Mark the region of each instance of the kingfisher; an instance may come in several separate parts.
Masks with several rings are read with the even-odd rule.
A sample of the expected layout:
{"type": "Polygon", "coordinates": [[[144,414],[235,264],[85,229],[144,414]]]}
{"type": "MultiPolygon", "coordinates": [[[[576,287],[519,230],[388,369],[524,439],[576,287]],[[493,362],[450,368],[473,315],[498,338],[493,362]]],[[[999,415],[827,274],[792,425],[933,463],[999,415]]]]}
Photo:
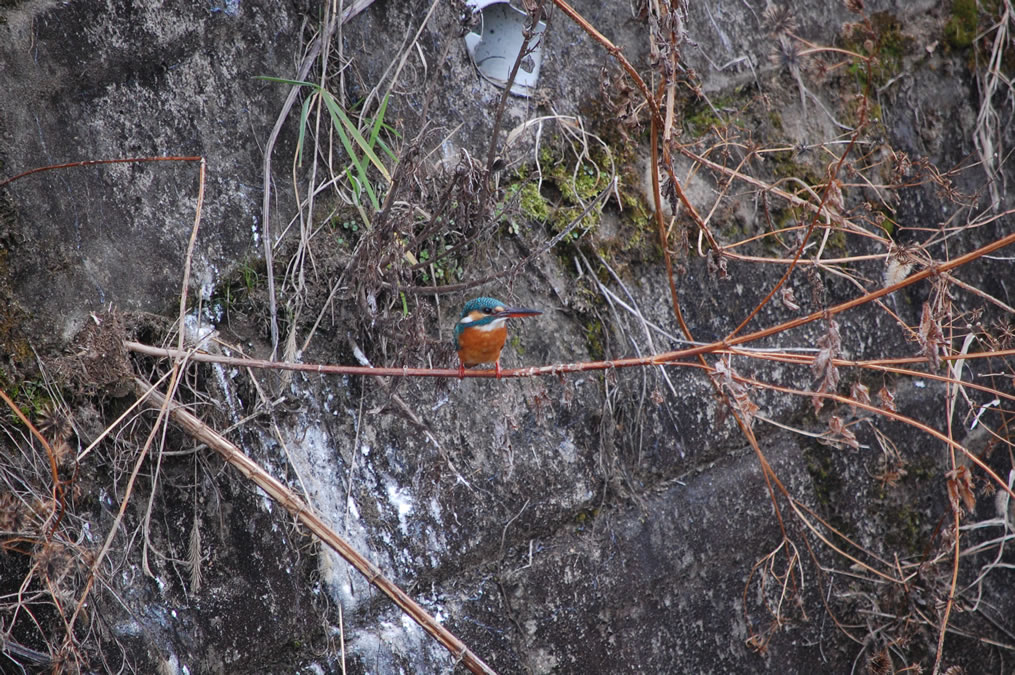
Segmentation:
{"type": "Polygon", "coordinates": [[[460,360],[459,377],[463,379],[465,368],[493,361],[497,378],[501,378],[500,357],[507,336],[506,320],[510,318],[540,315],[541,311],[525,308],[509,307],[499,300],[488,297],[479,297],[467,302],[454,329],[455,345],[460,360]]]}

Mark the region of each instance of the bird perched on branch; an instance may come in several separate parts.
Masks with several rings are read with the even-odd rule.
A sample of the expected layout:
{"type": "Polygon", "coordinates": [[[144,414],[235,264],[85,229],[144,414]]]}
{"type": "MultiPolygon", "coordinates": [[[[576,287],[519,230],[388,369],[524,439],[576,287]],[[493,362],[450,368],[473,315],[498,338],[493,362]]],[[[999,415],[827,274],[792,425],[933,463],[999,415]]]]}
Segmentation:
{"type": "Polygon", "coordinates": [[[541,311],[531,309],[509,307],[499,300],[488,297],[479,297],[466,303],[460,318],[454,329],[455,345],[460,360],[459,377],[464,377],[465,368],[470,368],[476,365],[493,362],[497,378],[501,378],[501,370],[499,360],[507,335],[506,321],[510,318],[540,315],[541,311]]]}

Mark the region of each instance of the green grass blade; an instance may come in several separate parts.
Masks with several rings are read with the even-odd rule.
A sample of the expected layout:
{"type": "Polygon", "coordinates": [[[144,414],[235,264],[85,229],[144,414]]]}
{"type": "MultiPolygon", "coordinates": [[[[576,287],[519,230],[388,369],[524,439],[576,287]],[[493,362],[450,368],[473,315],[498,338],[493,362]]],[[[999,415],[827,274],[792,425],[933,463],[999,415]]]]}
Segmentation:
{"type": "Polygon", "coordinates": [[[369,142],[371,149],[375,146],[384,118],[389,98],[389,94],[385,96],[381,103],[372,125],[369,142]]]}
{"type": "Polygon", "coordinates": [[[349,137],[345,132],[347,130],[341,122],[339,115],[343,114],[339,105],[330,94],[324,91],[323,98],[325,103],[332,118],[333,126],[344,148],[350,159],[351,164],[356,168],[357,175],[360,186],[357,192],[366,191],[375,210],[379,210],[379,205],[368,179],[364,163],[357,155],[349,137]]]}
{"type": "MultiPolygon", "coordinates": [[[[344,111],[331,94],[326,91],[321,94],[325,97],[325,101],[332,113],[333,119],[337,119],[341,125],[345,127],[346,132],[356,143],[362,150],[364,154],[381,174],[384,179],[390,183],[391,179],[390,175],[386,168],[377,156],[344,111]]],[[[347,150],[352,155],[351,151],[347,150]]]]}
{"type": "Polygon", "coordinates": [[[317,85],[310,82],[289,79],[270,76],[255,76],[254,79],[276,83],[288,84],[294,86],[305,86],[317,89],[321,88],[317,85]]]}

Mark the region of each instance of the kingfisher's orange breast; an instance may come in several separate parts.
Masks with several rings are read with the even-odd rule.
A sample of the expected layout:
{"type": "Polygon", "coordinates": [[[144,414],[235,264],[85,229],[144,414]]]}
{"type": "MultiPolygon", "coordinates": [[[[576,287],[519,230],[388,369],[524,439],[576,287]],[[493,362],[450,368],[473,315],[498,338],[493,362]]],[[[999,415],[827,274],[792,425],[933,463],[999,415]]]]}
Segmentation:
{"type": "Polygon", "coordinates": [[[506,326],[502,325],[490,330],[481,330],[476,327],[466,327],[458,337],[458,356],[465,367],[471,367],[480,364],[498,361],[501,352],[506,340],[507,332],[506,326]]]}

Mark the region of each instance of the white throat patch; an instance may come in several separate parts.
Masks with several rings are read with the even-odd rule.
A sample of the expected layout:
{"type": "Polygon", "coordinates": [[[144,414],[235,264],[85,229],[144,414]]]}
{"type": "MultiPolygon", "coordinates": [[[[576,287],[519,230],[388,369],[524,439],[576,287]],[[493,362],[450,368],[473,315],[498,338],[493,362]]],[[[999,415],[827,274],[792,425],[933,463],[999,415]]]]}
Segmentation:
{"type": "Polygon", "coordinates": [[[473,327],[475,330],[488,331],[498,329],[506,323],[506,318],[499,318],[487,324],[473,327]]]}

